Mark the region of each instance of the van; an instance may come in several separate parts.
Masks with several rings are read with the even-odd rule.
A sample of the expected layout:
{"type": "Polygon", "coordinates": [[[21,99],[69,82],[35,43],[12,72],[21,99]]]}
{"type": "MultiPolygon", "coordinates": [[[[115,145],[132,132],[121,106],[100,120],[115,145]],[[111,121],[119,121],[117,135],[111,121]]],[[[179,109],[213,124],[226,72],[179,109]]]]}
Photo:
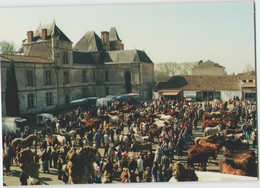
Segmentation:
{"type": "Polygon", "coordinates": [[[52,120],[53,116],[52,114],[47,113],[43,113],[41,114],[37,114],[36,117],[36,123],[42,125],[44,124],[45,119],[49,119],[52,120]]]}
{"type": "Polygon", "coordinates": [[[24,119],[20,117],[2,117],[2,129],[5,133],[5,131],[10,131],[8,132],[15,131],[13,132],[18,133],[24,130],[24,128],[27,124],[27,119],[24,119]]]}

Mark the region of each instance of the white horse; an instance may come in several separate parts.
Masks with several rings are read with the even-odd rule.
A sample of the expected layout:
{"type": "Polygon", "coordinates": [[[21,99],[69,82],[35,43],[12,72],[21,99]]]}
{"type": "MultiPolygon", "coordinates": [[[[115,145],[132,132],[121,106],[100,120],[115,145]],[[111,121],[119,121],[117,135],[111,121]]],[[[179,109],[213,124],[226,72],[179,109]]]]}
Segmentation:
{"type": "Polygon", "coordinates": [[[61,145],[65,145],[66,143],[66,137],[64,136],[59,135],[55,135],[58,141],[61,145]]]}
{"type": "Polygon", "coordinates": [[[222,131],[222,126],[220,125],[215,126],[217,127],[206,127],[204,130],[204,137],[209,136],[216,135],[214,134],[220,133],[221,129],[222,131]]]}
{"type": "Polygon", "coordinates": [[[147,141],[149,140],[149,136],[141,136],[137,134],[134,134],[133,137],[134,141],[138,142],[142,142],[147,141]]]}
{"type": "Polygon", "coordinates": [[[75,138],[76,132],[75,130],[71,130],[70,132],[65,132],[64,130],[60,129],[60,135],[63,136],[67,136],[71,138],[75,138]]]}
{"type": "Polygon", "coordinates": [[[163,120],[171,122],[172,120],[172,116],[171,115],[167,115],[163,114],[160,116],[160,120],[163,120]]]}

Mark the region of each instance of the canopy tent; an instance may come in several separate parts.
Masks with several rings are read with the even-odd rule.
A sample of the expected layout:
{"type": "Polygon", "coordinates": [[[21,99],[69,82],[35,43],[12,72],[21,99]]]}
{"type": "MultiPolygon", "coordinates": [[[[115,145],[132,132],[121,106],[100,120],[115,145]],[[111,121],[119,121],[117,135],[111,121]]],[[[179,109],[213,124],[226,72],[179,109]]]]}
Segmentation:
{"type": "Polygon", "coordinates": [[[89,98],[84,98],[71,101],[70,103],[73,104],[77,103],[81,103],[91,100],[95,100],[99,98],[97,97],[87,97],[89,98]]]}
{"type": "Polygon", "coordinates": [[[161,94],[161,95],[166,96],[177,96],[180,92],[180,90],[171,90],[167,91],[163,91],[161,94]]]}
{"type": "Polygon", "coordinates": [[[141,95],[137,93],[127,93],[129,94],[124,94],[124,96],[131,97],[139,97],[141,95]]]}

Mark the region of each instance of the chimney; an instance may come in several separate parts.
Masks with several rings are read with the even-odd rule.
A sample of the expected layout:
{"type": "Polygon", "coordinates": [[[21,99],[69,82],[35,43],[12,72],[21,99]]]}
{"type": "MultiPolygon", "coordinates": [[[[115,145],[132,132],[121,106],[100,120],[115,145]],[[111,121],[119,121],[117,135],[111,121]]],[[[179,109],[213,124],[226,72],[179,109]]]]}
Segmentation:
{"type": "Polygon", "coordinates": [[[203,63],[203,60],[200,60],[199,63],[199,65],[203,63]]]}
{"type": "Polygon", "coordinates": [[[121,43],[120,48],[120,50],[124,50],[124,45],[125,44],[121,43]]]}
{"type": "Polygon", "coordinates": [[[43,29],[42,30],[42,39],[43,41],[46,40],[47,36],[47,29],[45,28],[43,29]]]}
{"type": "Polygon", "coordinates": [[[109,51],[110,50],[109,39],[109,32],[105,31],[103,31],[102,30],[101,35],[102,44],[105,50],[109,51]]]}
{"type": "Polygon", "coordinates": [[[28,31],[27,34],[27,42],[32,42],[33,36],[33,31],[28,31]]]}

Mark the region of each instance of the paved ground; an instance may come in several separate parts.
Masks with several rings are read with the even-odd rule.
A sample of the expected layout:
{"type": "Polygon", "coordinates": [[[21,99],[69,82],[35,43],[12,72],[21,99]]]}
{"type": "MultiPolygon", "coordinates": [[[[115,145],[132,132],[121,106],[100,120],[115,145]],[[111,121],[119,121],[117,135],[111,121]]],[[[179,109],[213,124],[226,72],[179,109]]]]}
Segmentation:
{"type": "MultiPolygon", "coordinates": [[[[57,169],[51,168],[50,169],[50,174],[42,173],[42,168],[40,168],[40,171],[39,180],[47,184],[53,185],[62,184],[64,183],[60,180],[58,180],[57,169]]],[[[20,185],[19,176],[21,171],[19,167],[15,166],[11,166],[12,175],[6,176],[5,174],[4,177],[5,181],[7,185],[20,185]]],[[[201,137],[203,136],[201,126],[201,120],[198,125],[198,129],[197,131],[193,131],[193,135],[191,140],[186,148],[185,147],[184,153],[184,157],[179,160],[178,160],[176,155],[175,154],[173,162],[177,162],[177,161],[181,162],[186,163],[187,157],[187,148],[193,147],[194,143],[193,141],[195,137],[201,137]]],[[[219,163],[218,159],[216,160],[212,160],[207,167],[207,170],[213,172],[219,172],[219,163]]],[[[115,176],[113,183],[117,183],[121,181],[119,177],[121,172],[117,172],[115,176]]],[[[155,150],[158,146],[159,145],[155,143],[154,145],[153,143],[153,152],[154,154],[155,150]]],[[[102,156],[103,156],[104,150],[105,149],[101,148],[99,150],[102,156]]],[[[126,132],[128,128],[125,128],[124,132],[126,132]]],[[[251,144],[250,149],[252,149],[252,145],[251,144]]],[[[256,149],[255,152],[257,153],[256,149]]],[[[157,140],[158,139],[154,140],[157,141],[157,140]]],[[[130,154],[132,154],[131,151],[130,154]]]]}

